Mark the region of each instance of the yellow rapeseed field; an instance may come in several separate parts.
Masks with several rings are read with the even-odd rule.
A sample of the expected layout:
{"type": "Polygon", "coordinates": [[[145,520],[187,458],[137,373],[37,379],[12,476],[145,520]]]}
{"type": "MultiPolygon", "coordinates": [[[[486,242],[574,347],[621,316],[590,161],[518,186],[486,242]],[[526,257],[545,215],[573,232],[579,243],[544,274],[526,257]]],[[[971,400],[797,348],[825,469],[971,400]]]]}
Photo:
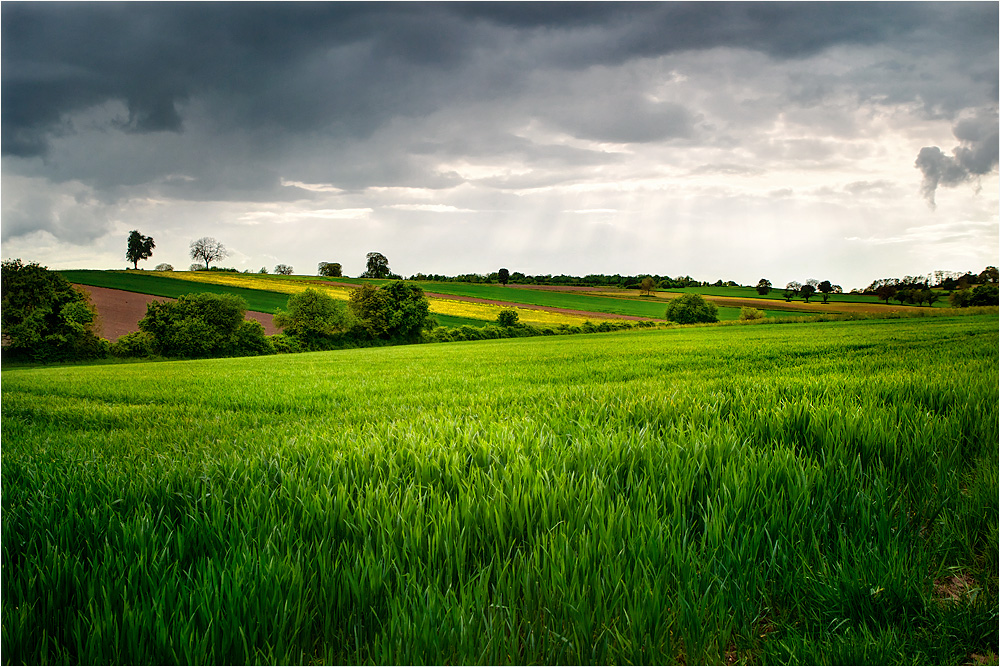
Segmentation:
{"type": "MultiPolygon", "coordinates": [[[[323,292],[336,299],[347,300],[353,286],[335,286],[320,280],[315,281],[289,280],[265,274],[239,274],[208,272],[149,272],[155,275],[199,283],[214,284],[291,294],[299,293],[311,288],[323,292]]],[[[489,321],[495,321],[502,306],[491,304],[428,297],[430,313],[435,314],[453,316],[489,321]]],[[[542,327],[552,327],[561,325],[578,326],[587,321],[587,317],[527,308],[516,307],[520,322],[542,327]]]]}

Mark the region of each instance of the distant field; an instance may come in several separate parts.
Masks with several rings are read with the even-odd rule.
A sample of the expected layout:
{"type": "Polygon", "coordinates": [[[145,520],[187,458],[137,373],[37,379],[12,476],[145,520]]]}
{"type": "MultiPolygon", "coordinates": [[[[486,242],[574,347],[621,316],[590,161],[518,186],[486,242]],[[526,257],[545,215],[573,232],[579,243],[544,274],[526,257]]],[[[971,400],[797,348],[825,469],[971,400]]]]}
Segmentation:
{"type": "Polygon", "coordinates": [[[122,272],[116,271],[78,270],[63,270],[58,272],[70,282],[85,285],[130,291],[159,296],[173,298],[194,292],[204,292],[222,294],[235,294],[247,300],[248,309],[266,313],[275,313],[277,309],[287,307],[288,293],[270,290],[252,289],[234,286],[203,283],[195,290],[191,282],[166,276],[162,273],[139,271],[122,272]]]}
{"type": "Polygon", "coordinates": [[[240,359],[7,369],[2,372],[2,451],[2,653],[5,664],[971,664],[996,656],[998,625],[998,339],[996,312],[989,315],[850,322],[712,327],[367,349],[240,359]]]}
{"type": "MultiPolygon", "coordinates": [[[[650,296],[642,296],[635,290],[589,291],[565,291],[484,284],[417,282],[426,292],[440,294],[446,297],[429,299],[431,313],[443,326],[480,325],[495,321],[500,306],[448,299],[448,295],[523,304],[518,310],[520,321],[538,326],[579,325],[588,319],[618,315],[664,320],[667,300],[680,293],[695,292],[714,299],[721,322],[739,319],[742,305],[753,306],[763,311],[767,317],[819,314],[837,312],[877,314],[892,310],[913,310],[915,306],[886,305],[871,297],[856,295],[840,295],[825,305],[815,296],[808,305],[798,299],[787,304],[775,290],[765,299],[749,288],[691,288],[687,290],[658,291],[650,296]],[[543,308],[559,308],[578,312],[578,314],[546,312],[543,308]]],[[[236,293],[246,299],[251,310],[273,313],[286,305],[288,295],[310,288],[320,289],[336,298],[346,300],[352,286],[366,281],[351,279],[213,272],[81,271],[59,271],[73,282],[171,297],[195,291],[236,293]],[[191,286],[192,282],[199,284],[196,291],[191,286]]],[[[941,300],[936,306],[947,306],[947,300],[941,300]]],[[[375,285],[387,281],[372,280],[375,285]]]]}
{"type": "MultiPolygon", "coordinates": [[[[119,289],[174,298],[192,292],[233,293],[246,299],[250,310],[271,313],[287,307],[288,296],[310,288],[319,289],[336,299],[347,300],[351,288],[313,277],[293,277],[269,275],[216,272],[78,271],[59,271],[69,280],[80,284],[119,289]]],[[[500,306],[430,298],[429,302],[431,314],[444,326],[459,326],[465,324],[480,326],[496,320],[500,306]]],[[[587,315],[562,314],[527,308],[517,308],[520,321],[538,326],[580,325],[588,319],[587,315]]]]}
{"type": "MultiPolygon", "coordinates": [[[[709,286],[663,290],[661,292],[674,293],[686,293],[693,292],[708,296],[778,300],[784,302],[783,288],[774,288],[766,295],[759,295],[754,287],[713,287],[709,286]]],[[[884,304],[875,295],[845,294],[829,294],[829,304],[884,304]]],[[[947,298],[947,292],[937,290],[942,296],[934,305],[934,307],[950,307],[947,298]]],[[[822,294],[818,292],[810,299],[809,304],[822,304],[822,294]]],[[[800,297],[792,300],[789,305],[804,305],[804,300],[800,297]]],[[[893,302],[892,307],[899,307],[897,303],[893,302]]]]}

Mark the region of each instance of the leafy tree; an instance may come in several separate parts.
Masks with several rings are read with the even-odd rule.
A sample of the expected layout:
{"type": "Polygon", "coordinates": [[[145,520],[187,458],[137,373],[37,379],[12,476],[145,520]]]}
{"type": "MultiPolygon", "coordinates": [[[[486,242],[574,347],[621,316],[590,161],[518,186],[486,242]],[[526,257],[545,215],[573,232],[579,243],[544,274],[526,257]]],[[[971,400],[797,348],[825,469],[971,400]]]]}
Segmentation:
{"type": "Polygon", "coordinates": [[[284,264],[277,264],[274,269],[274,273],[280,275],[292,275],[294,271],[290,265],[284,264]]]}
{"type": "Polygon", "coordinates": [[[139,323],[139,329],[151,336],[150,346],[155,354],[170,357],[198,358],[203,357],[243,356],[272,353],[273,349],[264,333],[263,326],[258,322],[245,320],[246,302],[240,297],[229,294],[196,293],[181,296],[175,301],[148,303],[146,316],[139,323]]]}
{"type": "Polygon", "coordinates": [[[64,277],[35,263],[24,264],[20,259],[3,260],[0,272],[0,291],[3,295],[0,310],[0,328],[4,339],[3,352],[13,358],[22,358],[37,361],[48,361],[106,357],[110,344],[95,333],[96,313],[86,294],[76,290],[64,277]]]}
{"type": "Polygon", "coordinates": [[[411,340],[415,339],[427,322],[429,310],[428,302],[421,288],[417,285],[400,281],[394,281],[379,288],[366,283],[351,292],[349,298],[350,308],[371,336],[386,340],[394,339],[411,340]]]}
{"type": "Polygon", "coordinates": [[[808,283],[800,288],[800,294],[803,296],[805,303],[808,303],[810,298],[816,291],[816,287],[808,283]]]}
{"type": "Polygon", "coordinates": [[[390,271],[387,258],[379,252],[369,252],[366,256],[366,271],[360,277],[367,278],[377,279],[389,277],[390,271]]]}
{"type": "Polygon", "coordinates": [[[970,305],[975,306],[981,306],[998,305],[1000,301],[997,284],[993,283],[979,285],[972,290],[970,300],[970,305]]]}
{"type": "Polygon", "coordinates": [[[787,282],[783,295],[786,301],[787,302],[791,301],[794,297],[798,295],[803,285],[797,281],[792,281],[788,283],[787,282]]]}
{"type": "Polygon", "coordinates": [[[701,295],[690,293],[672,299],[668,304],[665,315],[669,321],[684,324],[718,321],[717,308],[714,304],[704,299],[701,295]]]}
{"type": "Polygon", "coordinates": [[[949,302],[952,307],[961,308],[971,305],[971,291],[967,289],[960,289],[952,292],[949,296],[949,302]]]}
{"type": "Polygon", "coordinates": [[[646,295],[651,295],[653,291],[655,285],[654,281],[652,277],[647,276],[643,278],[640,284],[640,288],[642,293],[646,295]]]}
{"type": "Polygon", "coordinates": [[[512,327],[517,325],[519,320],[519,316],[517,312],[514,308],[502,308],[499,312],[496,320],[498,325],[504,327],[512,327]]]}
{"type": "Polygon", "coordinates": [[[817,288],[823,295],[823,303],[825,304],[828,302],[829,294],[834,291],[834,287],[829,280],[824,280],[818,284],[817,288]]]}
{"type": "Polygon", "coordinates": [[[770,291],[772,287],[772,283],[768,280],[762,277],[756,286],[756,290],[759,295],[767,295],[770,291]]]}
{"type": "Polygon", "coordinates": [[[155,268],[156,271],[163,271],[168,272],[174,270],[174,268],[171,264],[165,263],[160,263],[155,268]]]}
{"type": "Polygon", "coordinates": [[[139,231],[134,230],[130,232],[127,244],[126,258],[133,263],[136,270],[138,261],[148,259],[152,254],[152,250],[156,247],[153,238],[142,235],[139,231]]]}
{"type": "Polygon", "coordinates": [[[267,274],[269,273],[266,267],[267,266],[262,266],[258,273],[261,274],[267,274]]]}
{"type": "Polygon", "coordinates": [[[229,253],[223,244],[211,237],[204,237],[190,243],[190,254],[192,259],[204,261],[206,271],[210,266],[211,262],[228,257],[229,253]]]}
{"type": "Polygon", "coordinates": [[[320,262],[318,266],[318,273],[320,276],[335,277],[342,277],[342,267],[340,263],[336,263],[320,262]]]}
{"type": "Polygon", "coordinates": [[[878,298],[884,301],[888,305],[889,300],[895,296],[897,289],[895,286],[887,284],[883,284],[876,289],[875,291],[878,298]]]}
{"type": "Polygon", "coordinates": [[[510,274],[507,268],[500,268],[498,272],[498,279],[501,284],[505,286],[507,285],[510,278],[510,274]]]}

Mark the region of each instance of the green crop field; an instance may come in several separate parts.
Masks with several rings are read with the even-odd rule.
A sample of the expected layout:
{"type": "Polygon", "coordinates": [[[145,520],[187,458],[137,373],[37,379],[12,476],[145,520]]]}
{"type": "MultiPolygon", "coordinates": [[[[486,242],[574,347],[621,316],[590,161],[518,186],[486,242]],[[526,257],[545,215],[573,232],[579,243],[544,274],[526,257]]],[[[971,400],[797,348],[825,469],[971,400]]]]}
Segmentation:
{"type": "Polygon", "coordinates": [[[4,664],[611,663],[961,664],[996,656],[998,624],[998,338],[996,312],[983,316],[715,327],[369,349],[237,359],[9,369],[2,372],[2,653],[4,664]]]}
{"type": "Polygon", "coordinates": [[[194,282],[157,275],[150,275],[140,271],[63,270],[57,272],[72,283],[90,286],[118,289],[157,296],[173,298],[192,293],[234,294],[245,299],[249,310],[273,314],[280,308],[286,308],[289,295],[286,293],[194,282]]]}

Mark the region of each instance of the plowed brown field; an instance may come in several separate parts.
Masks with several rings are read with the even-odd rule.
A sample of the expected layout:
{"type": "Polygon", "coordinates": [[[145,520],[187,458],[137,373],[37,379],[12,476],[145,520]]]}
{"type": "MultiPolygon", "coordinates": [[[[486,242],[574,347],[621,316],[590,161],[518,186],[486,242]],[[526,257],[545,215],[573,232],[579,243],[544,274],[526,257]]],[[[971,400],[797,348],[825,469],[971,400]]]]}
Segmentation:
{"type": "MultiPolygon", "coordinates": [[[[145,316],[147,304],[153,301],[172,301],[173,299],[119,290],[74,284],[75,289],[88,293],[97,310],[98,316],[97,334],[113,342],[127,333],[138,331],[138,321],[145,316]]],[[[246,318],[256,320],[263,325],[267,334],[272,335],[280,331],[273,323],[271,314],[247,310],[246,318]]]]}

